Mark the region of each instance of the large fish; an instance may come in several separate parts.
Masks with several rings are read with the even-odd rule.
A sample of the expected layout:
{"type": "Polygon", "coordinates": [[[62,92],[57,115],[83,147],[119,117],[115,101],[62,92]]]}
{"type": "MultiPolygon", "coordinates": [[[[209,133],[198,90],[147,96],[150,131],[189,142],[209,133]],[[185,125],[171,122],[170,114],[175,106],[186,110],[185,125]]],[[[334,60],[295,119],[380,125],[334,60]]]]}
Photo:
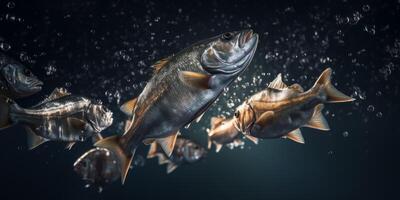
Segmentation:
{"type": "Polygon", "coordinates": [[[151,78],[138,98],[131,100],[124,104],[121,108],[125,113],[132,115],[131,124],[127,131],[122,135],[113,136],[102,140],[94,145],[101,147],[108,148],[116,153],[119,157],[121,161],[122,183],[124,181],[128,171],[131,160],[137,147],[142,141],[149,144],[155,141],[161,145],[167,155],[171,155],[179,129],[189,124],[195,119],[199,119],[202,115],[223,91],[225,87],[229,86],[247,67],[251,61],[256,50],[258,42],[258,35],[249,30],[234,32],[228,32],[196,43],[172,56],[157,62],[154,66],[155,70],[153,77],[151,78]]]}
{"type": "MultiPolygon", "coordinates": [[[[244,143],[242,139],[243,135],[240,130],[237,129],[235,125],[235,120],[234,118],[226,119],[225,117],[219,116],[217,117],[212,117],[211,120],[211,128],[208,132],[208,149],[210,149],[212,145],[213,144],[214,144],[216,148],[216,152],[218,153],[224,145],[229,145],[238,146],[243,144],[244,143]]],[[[252,141],[253,143],[258,144],[258,139],[249,135],[245,135],[248,139],[252,141]]]]}
{"type": "Polygon", "coordinates": [[[301,86],[297,84],[288,86],[283,82],[280,74],[269,84],[268,88],[254,95],[236,109],[235,116],[235,125],[244,133],[259,138],[287,138],[300,143],[305,143],[299,127],[308,127],[323,130],[329,130],[328,124],[321,112],[324,103],[336,103],[353,101],[354,99],[338,91],[331,83],[331,76],[332,70],[328,67],[320,76],[312,88],[305,92],[301,86]]]}
{"type": "Polygon", "coordinates": [[[103,130],[111,125],[113,120],[112,116],[112,112],[108,110],[105,106],[94,102],[84,97],[76,96],[70,94],[64,89],[56,88],[51,95],[42,102],[31,108],[22,108],[13,101],[4,97],[0,97],[0,130],[15,124],[20,124],[24,126],[28,134],[28,145],[30,150],[47,141],[63,141],[69,143],[69,149],[76,141],[85,141],[88,137],[102,138],[98,135],[103,130]]]}
{"type": "Polygon", "coordinates": [[[207,154],[207,150],[200,145],[193,141],[179,136],[176,140],[176,143],[173,150],[171,155],[167,156],[160,146],[156,142],[152,142],[147,158],[151,158],[158,157],[159,165],[167,164],[167,174],[172,172],[179,166],[186,164],[192,164],[199,161],[204,158],[207,154]]]}
{"type": "Polygon", "coordinates": [[[31,71],[19,62],[1,53],[0,54],[0,95],[13,99],[29,96],[40,91],[42,88],[43,82],[38,79],[31,71]]]}

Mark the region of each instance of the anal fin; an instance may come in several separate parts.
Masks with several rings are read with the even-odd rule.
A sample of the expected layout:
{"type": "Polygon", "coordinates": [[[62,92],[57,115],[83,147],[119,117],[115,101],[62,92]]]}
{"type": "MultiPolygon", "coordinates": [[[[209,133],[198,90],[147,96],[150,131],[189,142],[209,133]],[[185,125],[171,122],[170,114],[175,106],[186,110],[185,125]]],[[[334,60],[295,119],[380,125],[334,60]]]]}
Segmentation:
{"type": "Polygon", "coordinates": [[[321,112],[324,107],[324,105],[323,104],[319,104],[314,108],[314,112],[312,117],[308,123],[304,126],[307,127],[322,130],[326,131],[330,130],[328,123],[322,113],[323,112],[321,112]]]}
{"type": "Polygon", "coordinates": [[[179,133],[179,131],[169,136],[164,138],[160,138],[156,139],[156,141],[160,146],[168,157],[170,157],[174,149],[175,144],[177,137],[179,133]]]}
{"type": "Polygon", "coordinates": [[[37,135],[30,127],[25,127],[25,129],[27,133],[27,143],[29,150],[31,150],[37,147],[47,141],[50,141],[47,139],[37,135]]]}
{"type": "Polygon", "coordinates": [[[305,143],[304,139],[301,133],[300,129],[296,129],[292,131],[286,135],[287,138],[295,142],[303,144],[305,143]]]}

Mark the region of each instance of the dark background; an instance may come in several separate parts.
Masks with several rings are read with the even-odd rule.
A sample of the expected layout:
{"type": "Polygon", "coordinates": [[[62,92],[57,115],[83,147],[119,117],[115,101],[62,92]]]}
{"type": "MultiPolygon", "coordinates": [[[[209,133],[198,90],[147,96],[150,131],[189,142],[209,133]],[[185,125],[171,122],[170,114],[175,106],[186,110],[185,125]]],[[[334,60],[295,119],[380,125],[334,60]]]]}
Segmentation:
{"type": "MultiPolygon", "coordinates": [[[[396,1],[181,1],[56,1],[52,0],[30,1],[0,1],[0,51],[20,61],[30,68],[45,84],[43,91],[33,96],[17,101],[23,106],[30,106],[41,100],[56,87],[66,87],[70,92],[100,100],[114,111],[114,125],[105,131],[105,136],[120,133],[124,117],[118,110],[118,105],[139,94],[152,72],[150,65],[159,59],[174,53],[196,41],[228,31],[250,28],[261,35],[258,50],[250,67],[219,99],[199,124],[194,124],[182,132],[206,146],[205,129],[209,127],[210,116],[221,114],[230,116],[237,105],[249,95],[264,88],[279,73],[283,73],[286,83],[299,83],[307,89],[311,87],[322,70],[330,66],[334,71],[333,80],[339,90],[356,98],[355,103],[327,105],[324,112],[332,130],[325,132],[303,128],[306,144],[302,145],[283,139],[265,140],[256,146],[247,142],[245,148],[230,150],[225,148],[219,153],[210,152],[206,160],[193,165],[180,167],[172,174],[166,175],[164,166],[158,166],[156,160],[147,160],[144,167],[134,167],[123,187],[118,182],[107,186],[100,195],[93,189],[84,187],[85,183],[73,172],[72,165],[76,158],[91,147],[90,142],[75,145],[72,151],[64,151],[64,144],[49,142],[32,151],[27,151],[25,130],[18,126],[1,131],[0,149],[0,199],[160,199],[388,199],[396,199],[397,194],[398,156],[395,151],[398,143],[399,125],[398,114],[400,39],[400,3],[396,1]]],[[[146,147],[141,147],[142,154],[146,153],[146,147]]]]}

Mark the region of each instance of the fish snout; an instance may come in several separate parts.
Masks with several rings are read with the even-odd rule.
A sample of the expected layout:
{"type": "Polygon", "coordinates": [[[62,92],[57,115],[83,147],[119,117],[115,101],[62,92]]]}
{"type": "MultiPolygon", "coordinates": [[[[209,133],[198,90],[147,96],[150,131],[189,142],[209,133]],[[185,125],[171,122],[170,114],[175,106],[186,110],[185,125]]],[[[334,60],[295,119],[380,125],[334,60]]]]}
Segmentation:
{"type": "Polygon", "coordinates": [[[252,29],[250,29],[242,31],[239,37],[239,46],[240,48],[244,48],[253,38],[258,37],[257,34],[254,33],[252,29]]]}

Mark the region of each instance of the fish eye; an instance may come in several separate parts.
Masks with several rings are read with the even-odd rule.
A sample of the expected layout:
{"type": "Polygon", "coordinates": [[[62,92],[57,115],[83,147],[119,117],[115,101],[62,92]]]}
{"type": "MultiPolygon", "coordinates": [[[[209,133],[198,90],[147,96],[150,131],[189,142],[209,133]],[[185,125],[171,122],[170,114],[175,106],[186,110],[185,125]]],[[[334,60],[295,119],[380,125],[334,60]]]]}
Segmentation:
{"type": "Polygon", "coordinates": [[[28,69],[24,69],[23,73],[27,76],[31,76],[32,74],[32,72],[28,69]]]}
{"type": "Polygon", "coordinates": [[[235,117],[238,118],[239,118],[240,114],[239,110],[238,112],[237,110],[234,114],[235,117]]]}
{"type": "Polygon", "coordinates": [[[226,32],[228,33],[224,33],[222,36],[222,39],[228,41],[232,39],[233,38],[233,34],[230,32],[226,32]]]}

